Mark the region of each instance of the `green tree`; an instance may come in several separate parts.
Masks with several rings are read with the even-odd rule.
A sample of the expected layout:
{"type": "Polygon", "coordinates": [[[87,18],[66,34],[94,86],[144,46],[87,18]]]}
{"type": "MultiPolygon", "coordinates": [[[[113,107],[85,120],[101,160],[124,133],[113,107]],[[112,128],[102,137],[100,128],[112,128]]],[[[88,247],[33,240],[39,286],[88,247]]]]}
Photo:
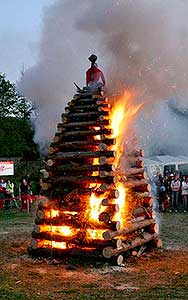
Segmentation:
{"type": "Polygon", "coordinates": [[[34,110],[32,103],[27,100],[23,97],[19,96],[19,95],[16,89],[16,86],[6,79],[4,74],[0,74],[0,117],[8,117],[25,118],[29,118],[31,114],[34,110]]]}
{"type": "Polygon", "coordinates": [[[34,110],[32,103],[28,101],[23,97],[19,96],[17,91],[15,85],[6,80],[5,75],[0,74],[0,156],[11,157],[21,157],[24,159],[31,160],[39,157],[39,153],[37,145],[33,142],[34,131],[31,125],[30,117],[34,110]]]}

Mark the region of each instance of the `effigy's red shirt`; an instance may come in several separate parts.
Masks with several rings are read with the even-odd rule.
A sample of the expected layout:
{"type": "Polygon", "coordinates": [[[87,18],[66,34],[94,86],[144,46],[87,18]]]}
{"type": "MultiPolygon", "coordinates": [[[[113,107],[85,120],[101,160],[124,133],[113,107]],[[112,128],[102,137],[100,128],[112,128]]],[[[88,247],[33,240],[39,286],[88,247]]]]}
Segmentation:
{"type": "Polygon", "coordinates": [[[86,73],[86,85],[90,84],[89,83],[89,82],[93,82],[97,83],[101,81],[103,84],[104,86],[105,84],[105,80],[103,72],[98,68],[99,67],[94,66],[90,68],[89,68],[86,73]]]}

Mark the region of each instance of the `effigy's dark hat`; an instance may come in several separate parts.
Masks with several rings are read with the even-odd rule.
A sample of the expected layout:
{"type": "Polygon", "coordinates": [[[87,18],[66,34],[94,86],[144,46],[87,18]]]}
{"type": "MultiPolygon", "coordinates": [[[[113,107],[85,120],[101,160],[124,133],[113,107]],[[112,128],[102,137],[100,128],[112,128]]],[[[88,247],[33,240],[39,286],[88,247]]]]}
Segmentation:
{"type": "Polygon", "coordinates": [[[97,56],[93,54],[88,58],[89,61],[94,62],[97,60],[97,56]]]}

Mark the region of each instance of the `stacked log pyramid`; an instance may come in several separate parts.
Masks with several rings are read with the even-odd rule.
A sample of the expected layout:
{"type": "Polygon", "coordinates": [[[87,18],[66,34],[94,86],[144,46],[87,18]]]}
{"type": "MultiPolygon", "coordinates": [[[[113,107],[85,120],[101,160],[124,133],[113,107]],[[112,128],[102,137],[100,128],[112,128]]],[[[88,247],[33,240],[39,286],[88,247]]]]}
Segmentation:
{"type": "Polygon", "coordinates": [[[92,93],[84,88],[81,92],[77,93],[69,103],[62,115],[62,122],[57,125],[58,130],[49,148],[42,174],[42,198],[37,209],[35,223],[29,250],[33,256],[62,256],[77,253],[81,254],[90,253],[116,260],[118,264],[122,263],[125,254],[139,254],[146,245],[155,245],[159,242],[158,235],[158,229],[152,209],[153,201],[150,193],[151,189],[146,180],[141,157],[143,152],[135,150],[127,154],[128,167],[125,168],[125,176],[119,175],[113,164],[116,153],[112,150],[116,141],[111,137],[112,131],[110,127],[110,111],[111,107],[107,99],[99,93],[92,93]],[[121,181],[124,185],[127,192],[126,198],[128,210],[125,214],[126,226],[122,226],[122,221],[114,217],[120,208],[118,204],[119,192],[116,184],[121,181]],[[95,221],[91,216],[91,195],[94,195],[94,201],[100,201],[101,210],[95,221]]]}

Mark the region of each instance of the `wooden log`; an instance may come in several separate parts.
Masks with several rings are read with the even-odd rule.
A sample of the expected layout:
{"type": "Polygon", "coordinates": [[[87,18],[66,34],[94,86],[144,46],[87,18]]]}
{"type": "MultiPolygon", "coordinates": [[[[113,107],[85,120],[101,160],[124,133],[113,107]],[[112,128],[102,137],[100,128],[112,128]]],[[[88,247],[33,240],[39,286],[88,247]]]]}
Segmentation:
{"type": "Polygon", "coordinates": [[[102,157],[99,157],[99,164],[102,165],[109,163],[108,162],[108,158],[104,156],[100,156],[102,157]]]}
{"type": "Polygon", "coordinates": [[[84,91],[84,93],[79,93],[74,95],[73,100],[79,101],[83,99],[86,101],[89,99],[92,99],[93,98],[93,94],[91,92],[87,91],[88,92],[84,91]]]}
{"type": "Polygon", "coordinates": [[[106,110],[104,109],[109,110],[110,106],[110,104],[106,103],[99,105],[93,104],[87,105],[89,104],[85,105],[70,105],[67,107],[65,107],[65,112],[69,112],[73,113],[78,112],[88,112],[99,111],[99,112],[104,110],[106,110]]]}
{"type": "Polygon", "coordinates": [[[67,164],[63,165],[57,166],[56,170],[61,172],[68,171],[107,171],[105,170],[109,171],[112,171],[113,167],[113,165],[82,165],[70,164],[67,164]]]}
{"type": "Polygon", "coordinates": [[[107,209],[110,213],[113,212],[111,213],[118,212],[120,208],[119,205],[120,204],[110,203],[107,205],[106,204],[107,209]]]}
{"type": "Polygon", "coordinates": [[[88,141],[90,140],[84,141],[76,141],[62,142],[59,144],[55,143],[51,143],[50,147],[55,147],[62,148],[62,149],[74,147],[76,149],[80,147],[87,146],[85,147],[98,146],[102,143],[107,145],[110,146],[115,144],[116,142],[116,140],[115,139],[107,138],[103,140],[94,140],[88,141]]]}
{"type": "Polygon", "coordinates": [[[105,183],[103,183],[100,187],[95,190],[95,191],[96,196],[98,194],[99,195],[104,193],[109,190],[111,189],[109,188],[111,188],[109,184],[105,183]]]}
{"type": "Polygon", "coordinates": [[[158,233],[159,235],[159,232],[160,228],[158,223],[155,223],[150,225],[146,228],[147,232],[152,233],[158,233]]]}
{"type": "Polygon", "coordinates": [[[139,159],[131,159],[133,160],[128,160],[128,162],[127,162],[130,166],[132,168],[144,168],[144,161],[143,161],[139,159]]]}
{"type": "Polygon", "coordinates": [[[90,105],[88,104],[94,105],[98,104],[99,105],[104,103],[108,103],[108,101],[106,99],[102,98],[81,98],[77,99],[73,99],[71,102],[71,105],[90,105]]]}
{"type": "Polygon", "coordinates": [[[143,179],[139,180],[127,179],[123,177],[122,178],[123,182],[125,182],[125,184],[124,184],[126,188],[130,188],[134,191],[132,192],[151,192],[151,187],[148,183],[147,180],[143,179]]]}
{"type": "Polygon", "coordinates": [[[72,108],[72,107],[76,107],[77,109],[77,107],[82,108],[84,109],[86,105],[87,106],[92,106],[90,107],[95,108],[99,106],[106,108],[110,108],[111,106],[111,104],[102,100],[101,102],[101,100],[93,99],[89,99],[89,101],[85,102],[87,101],[74,101],[74,100],[67,103],[68,106],[72,108]]]}
{"type": "Polygon", "coordinates": [[[135,149],[130,152],[126,152],[126,156],[134,157],[138,158],[139,157],[143,157],[144,155],[144,151],[141,149],[135,149]]]}
{"type": "Polygon", "coordinates": [[[136,217],[144,214],[145,215],[149,214],[147,215],[150,216],[151,219],[151,215],[150,214],[152,213],[152,209],[150,208],[147,209],[143,207],[137,207],[139,208],[135,208],[132,212],[132,215],[136,216],[136,217]]]}
{"type": "Polygon", "coordinates": [[[113,204],[107,206],[107,211],[100,213],[98,218],[100,222],[105,222],[103,223],[107,224],[112,220],[110,219],[114,216],[115,212],[119,211],[119,205],[113,204]]]}
{"type": "Polygon", "coordinates": [[[53,184],[60,183],[60,184],[69,182],[74,183],[78,183],[76,184],[83,183],[104,183],[104,182],[108,184],[116,184],[118,179],[114,176],[110,176],[103,178],[102,178],[99,176],[58,176],[60,177],[55,177],[50,179],[47,184],[53,184]]]}
{"type": "Polygon", "coordinates": [[[107,249],[104,248],[103,251],[103,256],[106,258],[110,258],[112,256],[116,256],[122,253],[131,249],[133,249],[140,246],[145,244],[157,238],[158,234],[150,234],[148,235],[146,237],[146,235],[142,238],[137,238],[129,243],[122,243],[122,244],[121,248],[113,249],[113,247],[106,247],[107,249]]]}
{"type": "Polygon", "coordinates": [[[125,173],[126,177],[130,177],[136,175],[145,173],[144,172],[144,168],[128,168],[130,169],[125,169],[125,173]]]}
{"type": "Polygon", "coordinates": [[[102,129],[100,130],[83,130],[85,131],[78,130],[74,131],[60,132],[56,133],[55,136],[62,137],[64,139],[70,137],[76,137],[74,138],[82,136],[83,137],[93,136],[104,135],[111,135],[112,133],[112,129],[102,129]]]}
{"type": "MultiPolygon", "coordinates": [[[[41,225],[58,226],[72,226],[76,229],[80,229],[82,224],[81,223],[80,219],[75,215],[68,215],[68,211],[67,214],[63,216],[62,214],[58,217],[50,218],[46,218],[40,219],[36,217],[35,220],[35,226],[41,225]]],[[[104,223],[100,224],[94,224],[91,222],[88,223],[88,228],[94,228],[97,230],[119,230],[120,228],[120,222],[116,222],[114,221],[107,224],[104,223]]]]}
{"type": "Polygon", "coordinates": [[[107,206],[113,203],[112,202],[112,201],[117,199],[119,196],[119,191],[116,189],[111,189],[107,196],[107,198],[105,198],[102,200],[102,204],[103,206],[107,206]]]}
{"type": "Polygon", "coordinates": [[[142,204],[144,207],[153,207],[153,205],[154,201],[152,197],[148,198],[144,198],[142,204]]]}
{"type": "Polygon", "coordinates": [[[133,224],[131,223],[126,227],[118,231],[113,231],[115,232],[109,231],[105,231],[103,234],[103,238],[106,240],[108,240],[118,236],[122,236],[127,235],[127,234],[135,231],[150,225],[156,223],[155,220],[151,219],[147,220],[146,220],[138,222],[133,224]]]}
{"type": "Polygon", "coordinates": [[[118,266],[122,266],[123,264],[124,259],[123,255],[118,255],[117,260],[117,264],[118,266]]]}
{"type": "Polygon", "coordinates": [[[142,204],[142,206],[147,207],[152,207],[153,205],[153,200],[152,196],[150,192],[133,192],[132,194],[132,198],[136,200],[134,201],[141,202],[142,204]]]}
{"type": "Polygon", "coordinates": [[[123,181],[125,181],[125,186],[130,188],[134,188],[146,185],[149,185],[147,181],[148,180],[142,179],[143,180],[129,179],[124,179],[123,177],[123,181]]]}
{"type": "Polygon", "coordinates": [[[75,233],[75,235],[68,236],[64,236],[59,234],[55,234],[50,232],[40,232],[38,233],[34,231],[32,233],[32,238],[42,240],[52,240],[56,242],[73,242],[74,244],[75,240],[73,239],[76,239],[77,233],[75,233]]]}
{"type": "MultiPolygon", "coordinates": [[[[38,250],[43,249],[48,252],[48,256],[50,256],[51,258],[52,252],[51,252],[53,248],[53,256],[58,255],[61,253],[69,253],[69,255],[78,255],[76,256],[87,254],[90,252],[93,254],[95,250],[95,249],[102,250],[102,249],[105,245],[104,241],[98,240],[94,240],[89,243],[89,244],[85,242],[80,243],[80,241],[76,239],[74,244],[73,242],[67,246],[67,242],[61,241],[58,242],[51,239],[47,240],[41,240],[33,238],[30,244],[31,250],[38,250]],[[59,247],[61,242],[61,248],[59,247]],[[57,249],[57,254],[56,252],[57,249]]],[[[44,256],[45,252],[41,251],[37,251],[37,256],[44,256]]]]}
{"type": "Polygon", "coordinates": [[[91,112],[73,113],[65,114],[64,112],[62,115],[62,119],[65,123],[66,122],[69,120],[71,121],[72,120],[78,120],[82,121],[87,120],[93,120],[91,119],[97,120],[95,119],[99,118],[99,120],[103,120],[105,119],[101,117],[108,116],[109,116],[109,112],[107,111],[103,111],[101,112],[91,112]]]}
{"type": "Polygon", "coordinates": [[[116,200],[112,198],[112,199],[105,198],[101,200],[103,201],[100,203],[104,206],[108,206],[109,205],[114,204],[114,200],[116,200]]]}
{"type": "Polygon", "coordinates": [[[148,184],[144,184],[142,185],[133,187],[133,189],[132,187],[133,191],[138,192],[151,192],[151,186],[148,184]]]}
{"type": "Polygon", "coordinates": [[[64,123],[58,123],[57,128],[64,129],[73,128],[71,127],[76,128],[89,128],[93,126],[93,127],[100,126],[108,126],[112,123],[111,122],[108,118],[107,120],[105,120],[99,121],[101,120],[93,121],[78,122],[64,123]]]}
{"type": "Polygon", "coordinates": [[[106,157],[115,157],[116,153],[115,151],[88,151],[90,152],[82,151],[78,152],[74,151],[76,152],[59,152],[56,154],[52,156],[50,156],[50,159],[66,160],[69,159],[80,159],[91,158],[106,157]]]}
{"type": "Polygon", "coordinates": [[[131,175],[126,175],[126,176],[128,180],[135,179],[142,180],[140,179],[145,179],[145,181],[148,177],[147,173],[145,172],[143,172],[143,173],[131,175]]]}

